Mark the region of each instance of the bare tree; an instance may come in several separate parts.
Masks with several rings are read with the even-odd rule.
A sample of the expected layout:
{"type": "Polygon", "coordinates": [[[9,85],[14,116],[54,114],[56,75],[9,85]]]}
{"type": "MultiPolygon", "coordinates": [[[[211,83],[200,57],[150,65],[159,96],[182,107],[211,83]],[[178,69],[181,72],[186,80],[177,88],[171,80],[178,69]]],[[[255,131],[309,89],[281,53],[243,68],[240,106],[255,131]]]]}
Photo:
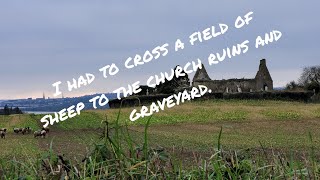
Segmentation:
{"type": "Polygon", "coordinates": [[[299,80],[299,83],[304,86],[307,90],[315,90],[317,94],[318,92],[319,94],[320,86],[320,66],[312,66],[310,67],[306,67],[304,68],[299,80]]]}

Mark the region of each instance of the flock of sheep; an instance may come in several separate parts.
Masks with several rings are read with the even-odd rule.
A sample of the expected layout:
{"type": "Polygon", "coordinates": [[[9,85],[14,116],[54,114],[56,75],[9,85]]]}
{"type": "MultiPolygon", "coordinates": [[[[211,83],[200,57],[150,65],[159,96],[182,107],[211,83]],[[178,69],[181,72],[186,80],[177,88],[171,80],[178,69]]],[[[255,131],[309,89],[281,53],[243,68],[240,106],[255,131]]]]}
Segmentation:
{"type": "MultiPolygon", "coordinates": [[[[21,134],[25,135],[26,134],[30,134],[32,132],[32,128],[28,127],[24,127],[26,128],[13,128],[13,132],[17,134],[21,133],[21,134]]],[[[49,128],[43,128],[40,130],[38,130],[34,132],[34,138],[40,137],[45,138],[47,134],[48,132],[49,134],[49,128]]],[[[5,139],[7,131],[7,129],[5,128],[0,128],[0,137],[3,139],[5,139]]]]}

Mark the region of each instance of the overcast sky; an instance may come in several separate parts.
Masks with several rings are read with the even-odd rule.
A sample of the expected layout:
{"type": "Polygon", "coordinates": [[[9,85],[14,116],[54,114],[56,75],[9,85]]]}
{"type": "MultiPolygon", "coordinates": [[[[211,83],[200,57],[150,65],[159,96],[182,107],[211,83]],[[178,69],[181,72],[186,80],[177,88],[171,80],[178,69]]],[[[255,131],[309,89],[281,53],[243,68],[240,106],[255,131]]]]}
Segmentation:
{"type": "Polygon", "coordinates": [[[282,86],[292,80],[297,80],[303,66],[319,65],[320,22],[318,18],[320,2],[316,1],[232,1],[180,1],[166,0],[156,1],[144,0],[128,1],[68,0],[57,0],[53,1],[37,0],[19,1],[0,1],[0,99],[36,97],[41,97],[43,91],[48,96],[53,97],[54,89],[51,84],[57,81],[65,82],[86,73],[96,74],[96,79],[91,85],[69,93],[64,87],[64,96],[75,96],[100,92],[110,92],[117,88],[139,80],[143,82],[151,75],[168,71],[176,65],[183,65],[187,62],[199,58],[204,61],[210,53],[219,52],[224,48],[246,40],[250,40],[250,48],[248,53],[224,61],[215,66],[209,66],[205,63],[207,71],[212,79],[243,78],[253,78],[258,68],[260,59],[265,58],[276,88],[282,86]],[[172,46],[178,37],[187,44],[185,49],[177,53],[171,52],[166,56],[139,67],[127,71],[122,65],[127,58],[166,43],[172,46]],[[193,46],[187,45],[189,34],[223,22],[230,26],[228,33],[218,38],[193,46]],[[254,48],[255,37],[273,30],[280,30],[283,35],[279,41],[258,49],[254,48]],[[115,63],[121,67],[115,78],[103,79],[98,69],[110,63],[115,63]],[[232,27],[237,16],[245,14],[254,11],[253,19],[248,26],[238,30],[232,27]]]}

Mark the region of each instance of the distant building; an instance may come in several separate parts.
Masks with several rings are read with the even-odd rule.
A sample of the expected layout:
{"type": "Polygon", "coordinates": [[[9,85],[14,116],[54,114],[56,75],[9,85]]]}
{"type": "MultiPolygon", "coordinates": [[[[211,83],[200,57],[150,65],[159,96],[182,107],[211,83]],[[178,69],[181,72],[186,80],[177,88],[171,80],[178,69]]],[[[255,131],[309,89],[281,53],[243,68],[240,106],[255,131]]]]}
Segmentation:
{"type": "Polygon", "coordinates": [[[193,79],[193,86],[204,85],[206,86],[214,92],[223,92],[227,93],[238,92],[249,92],[266,91],[273,90],[273,81],[266,65],[266,59],[261,59],[260,62],[259,68],[255,78],[251,79],[244,79],[246,78],[239,79],[233,78],[235,79],[219,80],[211,80],[204,66],[202,66],[202,69],[198,69],[193,79]]]}

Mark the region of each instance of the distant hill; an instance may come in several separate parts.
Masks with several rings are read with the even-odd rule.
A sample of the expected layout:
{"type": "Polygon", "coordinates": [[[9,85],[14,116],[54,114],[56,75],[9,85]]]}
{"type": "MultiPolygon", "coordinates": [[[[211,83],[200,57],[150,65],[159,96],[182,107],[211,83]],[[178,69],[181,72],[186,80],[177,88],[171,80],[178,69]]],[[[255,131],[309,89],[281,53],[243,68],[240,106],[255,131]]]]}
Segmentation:
{"type": "MultiPolygon", "coordinates": [[[[85,104],[85,108],[86,110],[91,109],[93,109],[92,104],[88,101],[92,98],[98,95],[101,95],[101,93],[99,94],[87,95],[79,97],[68,98],[46,99],[41,98],[35,99],[29,99],[7,100],[1,100],[0,103],[0,108],[2,108],[6,105],[8,105],[8,107],[18,107],[23,111],[39,111],[54,112],[59,111],[64,108],[67,108],[80,102],[86,103],[85,104]]],[[[105,95],[111,100],[117,98],[117,95],[113,93],[106,93],[105,95]]],[[[108,104],[107,106],[101,107],[98,106],[98,109],[107,109],[109,108],[108,104]]]]}

